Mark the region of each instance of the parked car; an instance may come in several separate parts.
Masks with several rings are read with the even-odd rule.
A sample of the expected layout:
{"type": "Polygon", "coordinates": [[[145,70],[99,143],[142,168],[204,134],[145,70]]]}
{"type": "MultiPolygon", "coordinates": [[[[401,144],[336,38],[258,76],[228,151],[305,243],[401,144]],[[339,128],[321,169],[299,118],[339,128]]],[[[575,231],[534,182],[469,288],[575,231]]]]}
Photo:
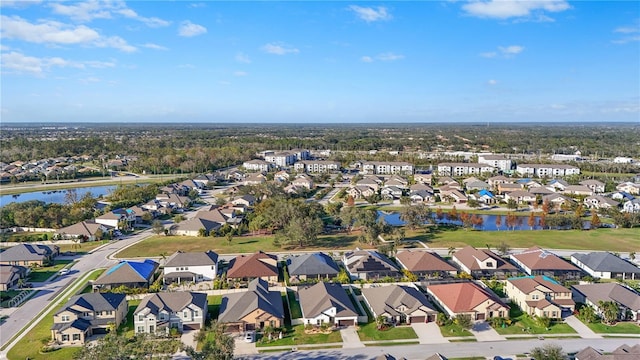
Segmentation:
{"type": "Polygon", "coordinates": [[[251,331],[247,332],[246,332],[244,337],[244,341],[248,343],[251,343],[255,341],[255,332],[251,331]]]}

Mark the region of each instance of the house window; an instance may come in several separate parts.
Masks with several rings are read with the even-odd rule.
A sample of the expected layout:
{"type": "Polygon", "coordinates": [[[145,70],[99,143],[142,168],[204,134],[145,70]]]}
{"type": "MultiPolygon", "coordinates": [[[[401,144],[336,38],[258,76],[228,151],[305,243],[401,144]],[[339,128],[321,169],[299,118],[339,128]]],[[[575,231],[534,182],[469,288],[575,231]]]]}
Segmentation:
{"type": "Polygon", "coordinates": [[[322,321],[323,320],[320,319],[316,320],[316,325],[321,325],[322,321]]]}
{"type": "Polygon", "coordinates": [[[493,267],[493,263],[491,262],[486,262],[486,267],[493,267]]]}
{"type": "Polygon", "coordinates": [[[199,313],[196,309],[193,313],[194,318],[195,317],[198,317],[199,315],[199,313]]]}
{"type": "Polygon", "coordinates": [[[555,311],[552,312],[552,317],[555,318],[557,317],[557,312],[555,311]]]}
{"type": "Polygon", "coordinates": [[[138,320],[140,321],[144,321],[144,315],[139,315],[138,320]]]}
{"type": "Polygon", "coordinates": [[[70,338],[68,334],[63,334],[62,337],[61,336],[63,342],[69,341],[70,338]]]}
{"type": "Polygon", "coordinates": [[[186,311],[183,312],[183,317],[186,318],[188,317],[188,312],[186,311]]]}
{"type": "Polygon", "coordinates": [[[532,295],[532,297],[533,300],[538,300],[539,298],[540,297],[536,294],[532,295]]]}
{"type": "Polygon", "coordinates": [[[61,317],[61,321],[64,322],[69,322],[70,320],[68,315],[62,315],[61,317]]]}
{"type": "Polygon", "coordinates": [[[272,328],[276,326],[276,324],[275,320],[270,320],[270,325],[272,328]]]}
{"type": "Polygon", "coordinates": [[[81,339],[81,335],[79,334],[73,334],[73,341],[79,341],[81,339]]]}

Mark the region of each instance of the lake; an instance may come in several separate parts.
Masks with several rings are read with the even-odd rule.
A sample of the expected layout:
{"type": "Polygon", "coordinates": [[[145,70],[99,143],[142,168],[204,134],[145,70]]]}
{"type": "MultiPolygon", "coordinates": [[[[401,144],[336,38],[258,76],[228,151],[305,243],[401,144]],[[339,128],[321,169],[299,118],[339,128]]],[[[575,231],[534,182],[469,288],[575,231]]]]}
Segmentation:
{"type": "MultiPolygon", "coordinates": [[[[47,191],[39,191],[24,193],[17,195],[4,195],[0,196],[0,206],[3,206],[12,202],[24,202],[32,200],[38,200],[50,203],[64,203],[65,199],[65,195],[68,189],[63,190],[47,191]]],[[[117,187],[114,185],[110,185],[108,186],[100,186],[76,188],[78,198],[82,198],[85,194],[90,192],[95,197],[107,195],[117,187]]]]}

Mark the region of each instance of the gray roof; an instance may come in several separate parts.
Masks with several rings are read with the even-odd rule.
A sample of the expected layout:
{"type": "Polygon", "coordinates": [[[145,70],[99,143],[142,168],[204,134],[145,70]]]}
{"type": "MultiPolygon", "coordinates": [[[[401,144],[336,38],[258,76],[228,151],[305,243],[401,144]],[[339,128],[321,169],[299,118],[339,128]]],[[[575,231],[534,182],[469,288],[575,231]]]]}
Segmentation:
{"type": "Polygon", "coordinates": [[[249,283],[248,291],[228,294],[223,296],[218,321],[224,323],[239,321],[248,314],[257,309],[259,309],[277,318],[284,319],[284,312],[281,294],[279,291],[269,291],[267,282],[259,278],[257,278],[249,283]]]}
{"type": "Polygon", "coordinates": [[[317,252],[318,253],[305,254],[287,259],[287,263],[289,275],[307,275],[330,274],[339,274],[339,269],[337,265],[331,257],[323,253],[317,252]]]}
{"type": "Polygon", "coordinates": [[[17,261],[40,261],[50,256],[54,253],[59,253],[59,248],[55,245],[26,244],[25,244],[19,244],[8,249],[0,253],[0,261],[4,262],[17,261]]]}
{"type": "Polygon", "coordinates": [[[190,305],[194,305],[200,309],[204,310],[207,306],[207,294],[195,292],[168,292],[149,295],[143,299],[134,312],[134,314],[137,314],[146,308],[150,310],[152,314],[158,314],[163,310],[170,313],[179,312],[181,311],[190,305]]]}
{"type": "Polygon", "coordinates": [[[627,307],[635,311],[640,311],[640,294],[628,288],[616,283],[593,283],[595,284],[573,285],[572,288],[580,292],[592,303],[597,304],[601,301],[614,301],[627,307]]]}
{"type": "Polygon", "coordinates": [[[362,289],[363,295],[371,306],[376,315],[387,313],[393,316],[397,316],[401,314],[396,309],[402,305],[407,309],[401,313],[410,314],[422,307],[428,308],[428,311],[436,312],[433,305],[427,300],[425,295],[413,287],[402,285],[392,285],[372,288],[366,288],[362,289]]]}
{"type": "Polygon", "coordinates": [[[345,254],[346,263],[345,263],[350,273],[386,271],[392,271],[399,272],[398,267],[388,258],[382,254],[376,251],[356,250],[358,251],[349,252],[345,254]]]}
{"type": "Polygon", "coordinates": [[[97,292],[93,293],[82,294],[74,296],[64,305],[62,309],[56,312],[56,314],[69,310],[74,312],[73,307],[79,307],[96,311],[112,311],[117,309],[123,301],[126,301],[126,295],[117,293],[101,293],[97,292]]]}
{"type": "Polygon", "coordinates": [[[8,284],[12,283],[18,279],[25,276],[27,272],[27,268],[23,267],[24,266],[8,265],[0,264],[0,284],[8,284]]]}
{"type": "Polygon", "coordinates": [[[640,268],[639,268],[624,260],[608,252],[592,252],[587,254],[575,253],[571,257],[576,259],[594,271],[614,272],[621,273],[633,273],[640,274],[640,268]]]}
{"type": "Polygon", "coordinates": [[[178,251],[170,256],[167,260],[164,266],[166,267],[185,266],[203,266],[210,265],[214,266],[217,265],[218,258],[218,254],[210,250],[206,252],[186,252],[178,251]]]}
{"type": "Polygon", "coordinates": [[[313,318],[320,315],[332,307],[336,307],[336,317],[343,317],[358,316],[357,312],[354,305],[341,285],[337,283],[330,283],[320,282],[312,286],[303,288],[298,291],[303,317],[308,318],[313,318]]]}

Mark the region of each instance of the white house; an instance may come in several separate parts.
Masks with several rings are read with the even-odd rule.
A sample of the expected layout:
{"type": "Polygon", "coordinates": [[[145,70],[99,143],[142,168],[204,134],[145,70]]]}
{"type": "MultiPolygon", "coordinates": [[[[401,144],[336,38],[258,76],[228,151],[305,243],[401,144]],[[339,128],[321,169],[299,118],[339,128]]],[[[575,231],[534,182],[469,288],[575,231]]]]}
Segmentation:
{"type": "Polygon", "coordinates": [[[164,265],[163,280],[166,283],[170,283],[175,282],[179,283],[187,281],[196,283],[202,281],[211,281],[216,278],[218,269],[218,254],[210,250],[206,252],[191,252],[187,253],[178,251],[169,257],[164,265]]]}
{"type": "Polygon", "coordinates": [[[335,326],[350,326],[357,325],[358,319],[358,313],[353,303],[345,291],[339,283],[334,283],[320,282],[312,286],[303,288],[298,291],[303,319],[304,324],[316,325],[329,324],[335,326]]]}

